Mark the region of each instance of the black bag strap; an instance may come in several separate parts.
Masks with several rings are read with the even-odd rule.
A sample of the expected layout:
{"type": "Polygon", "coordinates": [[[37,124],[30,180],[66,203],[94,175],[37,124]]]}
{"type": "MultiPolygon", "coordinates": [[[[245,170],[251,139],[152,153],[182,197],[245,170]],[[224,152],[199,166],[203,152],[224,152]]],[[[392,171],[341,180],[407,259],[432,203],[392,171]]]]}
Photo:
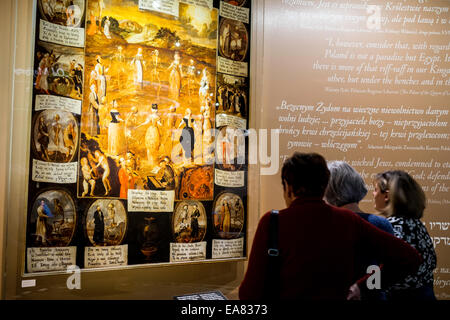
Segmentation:
{"type": "Polygon", "coordinates": [[[272,210],[271,212],[269,226],[268,248],[268,255],[271,257],[275,257],[279,256],[278,243],[278,217],[279,211],[277,210],[272,210]]]}
{"type": "Polygon", "coordinates": [[[269,223],[268,246],[268,252],[267,250],[268,258],[267,275],[266,280],[267,282],[265,296],[270,299],[278,299],[279,295],[280,263],[280,254],[278,246],[278,241],[279,227],[278,218],[279,210],[272,210],[271,213],[269,223]]]}

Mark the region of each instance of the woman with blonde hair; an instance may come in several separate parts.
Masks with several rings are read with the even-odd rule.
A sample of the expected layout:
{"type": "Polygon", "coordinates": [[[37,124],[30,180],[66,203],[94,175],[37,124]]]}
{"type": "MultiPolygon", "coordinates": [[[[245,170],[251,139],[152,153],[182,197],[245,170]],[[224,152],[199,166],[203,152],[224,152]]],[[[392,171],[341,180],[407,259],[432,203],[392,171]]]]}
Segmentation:
{"type": "Polygon", "coordinates": [[[376,175],[375,180],[375,189],[373,193],[375,209],[388,218],[394,229],[395,236],[407,242],[421,254],[423,261],[416,274],[411,274],[402,281],[393,285],[388,289],[389,299],[396,300],[435,300],[433,289],[433,271],[436,267],[436,254],[434,249],[433,242],[421,220],[426,204],[426,198],[421,186],[406,172],[398,170],[394,171],[387,171],[376,175]]]}

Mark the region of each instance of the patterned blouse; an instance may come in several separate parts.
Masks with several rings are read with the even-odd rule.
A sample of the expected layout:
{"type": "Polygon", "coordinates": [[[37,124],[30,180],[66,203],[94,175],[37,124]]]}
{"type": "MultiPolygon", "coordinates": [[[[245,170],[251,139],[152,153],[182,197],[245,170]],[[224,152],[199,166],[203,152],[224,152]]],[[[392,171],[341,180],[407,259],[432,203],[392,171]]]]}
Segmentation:
{"type": "Polygon", "coordinates": [[[419,288],[428,285],[433,285],[433,271],[436,267],[436,255],[433,242],[427,231],[427,230],[423,223],[418,219],[395,216],[392,216],[388,218],[394,230],[394,235],[408,243],[418,251],[422,257],[424,261],[420,266],[418,271],[416,274],[407,276],[404,281],[395,284],[389,289],[408,289],[419,288]]]}

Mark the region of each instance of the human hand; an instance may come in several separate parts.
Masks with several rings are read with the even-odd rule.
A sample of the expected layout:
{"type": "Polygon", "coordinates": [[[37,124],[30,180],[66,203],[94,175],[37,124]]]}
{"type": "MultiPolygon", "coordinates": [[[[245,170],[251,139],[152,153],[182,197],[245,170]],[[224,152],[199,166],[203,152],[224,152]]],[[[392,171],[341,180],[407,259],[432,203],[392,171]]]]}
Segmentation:
{"type": "Polygon", "coordinates": [[[361,300],[361,292],[359,286],[355,283],[349,288],[349,292],[347,296],[347,300],[361,300]]]}

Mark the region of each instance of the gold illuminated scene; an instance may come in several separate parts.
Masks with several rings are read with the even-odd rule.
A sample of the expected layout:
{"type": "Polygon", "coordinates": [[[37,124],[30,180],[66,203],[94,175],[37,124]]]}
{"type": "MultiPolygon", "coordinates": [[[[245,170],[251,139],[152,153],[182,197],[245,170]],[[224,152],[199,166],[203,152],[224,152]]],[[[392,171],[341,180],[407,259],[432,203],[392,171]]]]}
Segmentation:
{"type": "Polygon", "coordinates": [[[94,0],[87,3],[86,21],[85,76],[80,138],[78,196],[85,197],[127,199],[128,189],[155,190],[174,190],[176,200],[213,200],[214,180],[214,136],[210,133],[214,126],[218,14],[216,9],[179,3],[177,12],[173,14],[164,13],[160,8],[143,8],[138,0],[94,0]]]}

